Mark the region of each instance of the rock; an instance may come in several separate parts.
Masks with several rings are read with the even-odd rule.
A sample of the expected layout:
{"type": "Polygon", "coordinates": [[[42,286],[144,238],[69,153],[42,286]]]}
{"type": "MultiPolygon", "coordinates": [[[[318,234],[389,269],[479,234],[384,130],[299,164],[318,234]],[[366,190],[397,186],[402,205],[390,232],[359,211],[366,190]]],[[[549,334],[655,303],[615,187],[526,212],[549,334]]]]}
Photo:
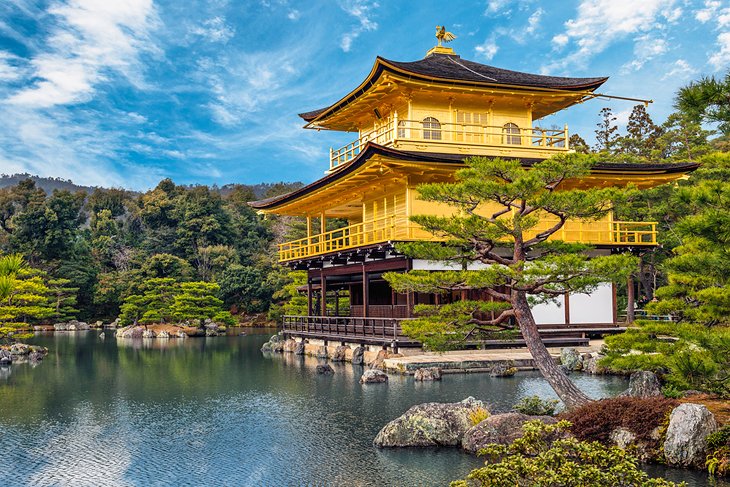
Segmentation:
{"type": "Polygon", "coordinates": [[[109,326],[111,328],[118,328],[120,324],[120,318],[116,318],[109,326]]]}
{"type": "MultiPolygon", "coordinates": [[[[208,328],[205,329],[205,336],[208,337],[218,337],[217,326],[216,329],[208,328]]],[[[283,350],[283,344],[281,344],[282,346],[282,352],[283,350]]]]}
{"type": "Polygon", "coordinates": [[[377,383],[383,383],[388,381],[388,377],[387,374],[377,369],[369,369],[364,372],[360,379],[360,384],[377,383]]]}
{"type": "Polygon", "coordinates": [[[207,330],[212,330],[217,332],[219,327],[219,325],[215,323],[210,321],[210,319],[206,319],[205,321],[204,328],[207,330]]]}
{"type": "Polygon", "coordinates": [[[316,368],[316,373],[322,375],[327,375],[334,374],[334,369],[328,364],[323,364],[321,365],[317,365],[316,368]]]}
{"type": "Polygon", "coordinates": [[[638,371],[631,374],[628,390],[621,394],[622,396],[639,397],[647,397],[662,396],[661,387],[658,379],[655,373],[648,371],[638,371]]]}
{"type": "Polygon", "coordinates": [[[301,341],[297,342],[296,346],[294,350],[294,354],[300,356],[305,354],[305,341],[302,339],[301,341]]]}
{"type": "Polygon", "coordinates": [[[328,358],[327,347],[323,346],[319,346],[321,347],[318,347],[316,353],[316,357],[320,359],[326,359],[328,358]]]}
{"type": "Polygon", "coordinates": [[[57,323],[53,325],[55,331],[68,331],[68,325],[65,323],[57,323]]]}
{"type": "Polygon", "coordinates": [[[181,338],[188,338],[187,332],[186,334],[185,331],[181,329],[182,330],[177,331],[177,333],[173,335],[174,337],[181,338]]]}
{"type": "Polygon", "coordinates": [[[77,331],[77,327],[75,323],[71,323],[67,326],[67,330],[70,331],[77,331]]]}
{"type": "Polygon", "coordinates": [[[143,328],[136,326],[128,326],[117,330],[116,336],[119,338],[142,338],[143,332],[143,328]]]}
{"type": "Polygon", "coordinates": [[[31,350],[30,346],[22,343],[15,343],[11,345],[10,350],[10,354],[19,356],[20,355],[28,355],[31,351],[31,350]]]}
{"type": "Polygon", "coordinates": [[[45,354],[44,354],[40,352],[34,352],[36,351],[32,352],[28,355],[29,362],[38,362],[44,359],[45,354]]]}
{"type": "Polygon", "coordinates": [[[67,325],[68,332],[69,331],[83,331],[91,329],[88,323],[79,321],[74,319],[75,320],[70,320],[67,325]]]}
{"type": "Polygon", "coordinates": [[[103,332],[101,332],[98,336],[99,339],[104,340],[105,338],[105,333],[103,332]]]}
{"type": "Polygon", "coordinates": [[[387,350],[381,349],[378,353],[375,359],[368,364],[369,368],[380,369],[384,369],[384,359],[388,358],[389,354],[387,350]]]}
{"type": "Polygon", "coordinates": [[[100,320],[97,320],[93,326],[95,328],[102,328],[103,326],[103,322],[100,320]]]}
{"type": "Polygon", "coordinates": [[[170,338],[170,333],[164,329],[157,334],[157,338],[170,338]]]}
{"type": "Polygon", "coordinates": [[[514,366],[514,362],[510,360],[495,363],[491,368],[489,374],[493,377],[509,377],[514,376],[518,369],[514,366]]]}
{"type": "Polygon", "coordinates": [[[297,342],[293,339],[287,339],[284,343],[284,352],[289,353],[293,353],[295,350],[297,346],[297,342]]]}
{"type": "Polygon", "coordinates": [[[284,340],[283,336],[279,334],[275,334],[270,337],[269,342],[273,344],[274,343],[283,342],[284,340]]]}
{"type": "Polygon", "coordinates": [[[560,357],[560,361],[564,368],[569,371],[577,371],[582,370],[583,366],[583,361],[581,355],[575,348],[570,347],[566,347],[561,349],[560,357]]]}
{"type": "Polygon", "coordinates": [[[344,362],[346,357],[346,351],[350,349],[350,346],[341,345],[337,347],[336,348],[331,359],[334,362],[344,362]]]}
{"type": "Polygon", "coordinates": [[[586,354],[583,359],[583,371],[589,374],[597,375],[606,373],[606,369],[598,364],[598,363],[605,355],[599,353],[593,352],[595,353],[586,354]]]}
{"type": "Polygon", "coordinates": [[[469,414],[477,408],[485,408],[484,404],[471,396],[463,401],[455,403],[430,403],[420,404],[412,407],[401,416],[390,422],[383,427],[374,439],[375,446],[380,447],[442,446],[459,446],[465,433],[472,426],[469,414]]]}
{"type": "Polygon", "coordinates": [[[155,332],[152,330],[146,329],[142,331],[142,338],[155,338],[156,336],[155,332]]]}
{"type": "Polygon", "coordinates": [[[357,365],[362,365],[364,362],[364,357],[365,347],[361,346],[357,346],[353,351],[352,356],[352,364],[357,365]]]}
{"type": "Polygon", "coordinates": [[[11,364],[13,359],[12,355],[9,350],[4,349],[0,349],[0,365],[7,365],[11,364]]]}
{"type": "Polygon", "coordinates": [[[423,367],[425,368],[420,368],[415,371],[414,376],[414,381],[437,381],[441,380],[441,376],[442,370],[438,367],[423,367]]]}
{"type": "Polygon", "coordinates": [[[260,350],[261,352],[265,353],[269,353],[273,351],[271,342],[265,342],[262,346],[260,350]]]}
{"type": "Polygon", "coordinates": [[[611,442],[620,448],[625,450],[631,445],[635,443],[636,439],[636,435],[629,430],[621,427],[617,427],[610,434],[609,438],[611,442]]]}
{"type": "Polygon", "coordinates": [[[282,341],[276,341],[278,342],[271,343],[271,348],[273,352],[278,353],[283,353],[284,351],[284,342],[282,341]]]}
{"type": "Polygon", "coordinates": [[[552,424],[558,421],[556,418],[549,416],[531,416],[515,412],[491,415],[476,425],[468,429],[464,434],[461,443],[462,448],[469,452],[475,453],[492,443],[502,444],[504,445],[509,444],[523,435],[522,426],[527,421],[538,419],[545,423],[552,424]]]}
{"type": "Polygon", "coordinates": [[[668,465],[685,467],[692,466],[701,468],[705,466],[707,444],[706,443],[707,436],[717,430],[718,426],[712,413],[704,405],[685,403],[678,406],[671,412],[664,445],[664,456],[668,465]]]}

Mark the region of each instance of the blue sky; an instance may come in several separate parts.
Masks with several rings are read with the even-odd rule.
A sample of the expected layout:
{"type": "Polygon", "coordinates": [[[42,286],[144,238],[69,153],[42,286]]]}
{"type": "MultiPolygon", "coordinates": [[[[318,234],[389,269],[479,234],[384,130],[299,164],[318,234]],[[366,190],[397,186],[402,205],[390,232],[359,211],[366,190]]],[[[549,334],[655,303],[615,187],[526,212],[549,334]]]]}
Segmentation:
{"type": "MultiPolygon", "coordinates": [[[[674,90],[701,75],[723,75],[730,65],[730,3],[718,1],[648,0],[587,0],[552,2],[495,0],[477,1],[259,0],[64,0],[3,0],[0,11],[0,173],[24,172],[72,179],[76,183],[144,189],[152,187],[162,178],[170,177],[179,183],[247,183],[317,179],[327,167],[328,147],[339,147],[354,138],[353,134],[306,131],[296,113],[329,105],[359,83],[368,73],[376,55],[400,61],[419,60],[434,43],[434,25],[444,24],[459,37],[451,45],[463,58],[516,70],[571,76],[611,76],[602,92],[656,100],[648,111],[660,122],[670,113],[674,90]]],[[[548,117],[542,125],[565,124],[591,141],[599,109],[610,105],[624,122],[633,107],[630,102],[595,100],[548,117]]]]}

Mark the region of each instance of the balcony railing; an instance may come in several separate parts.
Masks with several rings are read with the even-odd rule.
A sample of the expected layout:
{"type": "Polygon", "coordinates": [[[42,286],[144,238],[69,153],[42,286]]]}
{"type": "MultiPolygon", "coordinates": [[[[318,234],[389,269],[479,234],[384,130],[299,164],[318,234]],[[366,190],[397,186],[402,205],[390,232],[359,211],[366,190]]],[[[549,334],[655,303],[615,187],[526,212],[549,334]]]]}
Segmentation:
{"type": "MultiPolygon", "coordinates": [[[[376,244],[394,241],[439,240],[439,238],[410,221],[406,215],[391,215],[297,240],[279,244],[279,260],[283,262],[304,259],[320,255],[376,244]]],[[[550,239],[594,245],[635,246],[651,246],[657,244],[656,222],[604,221],[568,221],[550,239]]],[[[526,235],[527,238],[552,227],[558,221],[546,217],[526,235]]]]}
{"type": "Polygon", "coordinates": [[[467,145],[508,149],[534,149],[561,152],[568,151],[568,133],[567,126],[563,129],[523,128],[515,126],[506,127],[464,123],[442,123],[436,124],[414,120],[400,120],[396,117],[391,117],[380,127],[363,135],[358,139],[336,150],[330,149],[330,171],[355,158],[369,141],[386,146],[392,145],[398,141],[413,141],[431,144],[448,144],[467,145]]]}

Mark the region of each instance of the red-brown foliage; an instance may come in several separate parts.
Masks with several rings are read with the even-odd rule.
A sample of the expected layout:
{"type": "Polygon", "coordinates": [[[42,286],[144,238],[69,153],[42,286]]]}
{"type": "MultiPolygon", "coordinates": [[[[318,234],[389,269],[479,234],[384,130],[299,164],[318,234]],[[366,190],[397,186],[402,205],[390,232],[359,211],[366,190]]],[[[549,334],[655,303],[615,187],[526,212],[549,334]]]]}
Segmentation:
{"type": "Polygon", "coordinates": [[[645,398],[619,397],[594,402],[580,408],[561,414],[559,418],[569,420],[572,424],[571,431],[578,439],[586,441],[598,441],[602,443],[608,443],[611,432],[615,429],[621,427],[630,431],[636,435],[637,441],[654,442],[650,435],[656,427],[662,425],[673,408],[679,405],[678,401],[661,397],[645,398]]]}

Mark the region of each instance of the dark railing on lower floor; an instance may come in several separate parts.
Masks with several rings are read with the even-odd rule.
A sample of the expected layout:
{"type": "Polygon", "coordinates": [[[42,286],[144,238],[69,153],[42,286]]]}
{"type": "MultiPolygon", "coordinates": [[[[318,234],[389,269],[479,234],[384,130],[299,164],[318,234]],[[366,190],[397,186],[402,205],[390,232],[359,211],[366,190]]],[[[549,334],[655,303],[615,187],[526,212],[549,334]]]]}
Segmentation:
{"type": "Polygon", "coordinates": [[[375,339],[384,341],[413,342],[413,340],[403,335],[400,323],[402,319],[395,318],[359,317],[309,316],[297,316],[285,315],[283,319],[283,332],[306,335],[314,337],[318,336],[336,338],[361,338],[375,339]]]}

